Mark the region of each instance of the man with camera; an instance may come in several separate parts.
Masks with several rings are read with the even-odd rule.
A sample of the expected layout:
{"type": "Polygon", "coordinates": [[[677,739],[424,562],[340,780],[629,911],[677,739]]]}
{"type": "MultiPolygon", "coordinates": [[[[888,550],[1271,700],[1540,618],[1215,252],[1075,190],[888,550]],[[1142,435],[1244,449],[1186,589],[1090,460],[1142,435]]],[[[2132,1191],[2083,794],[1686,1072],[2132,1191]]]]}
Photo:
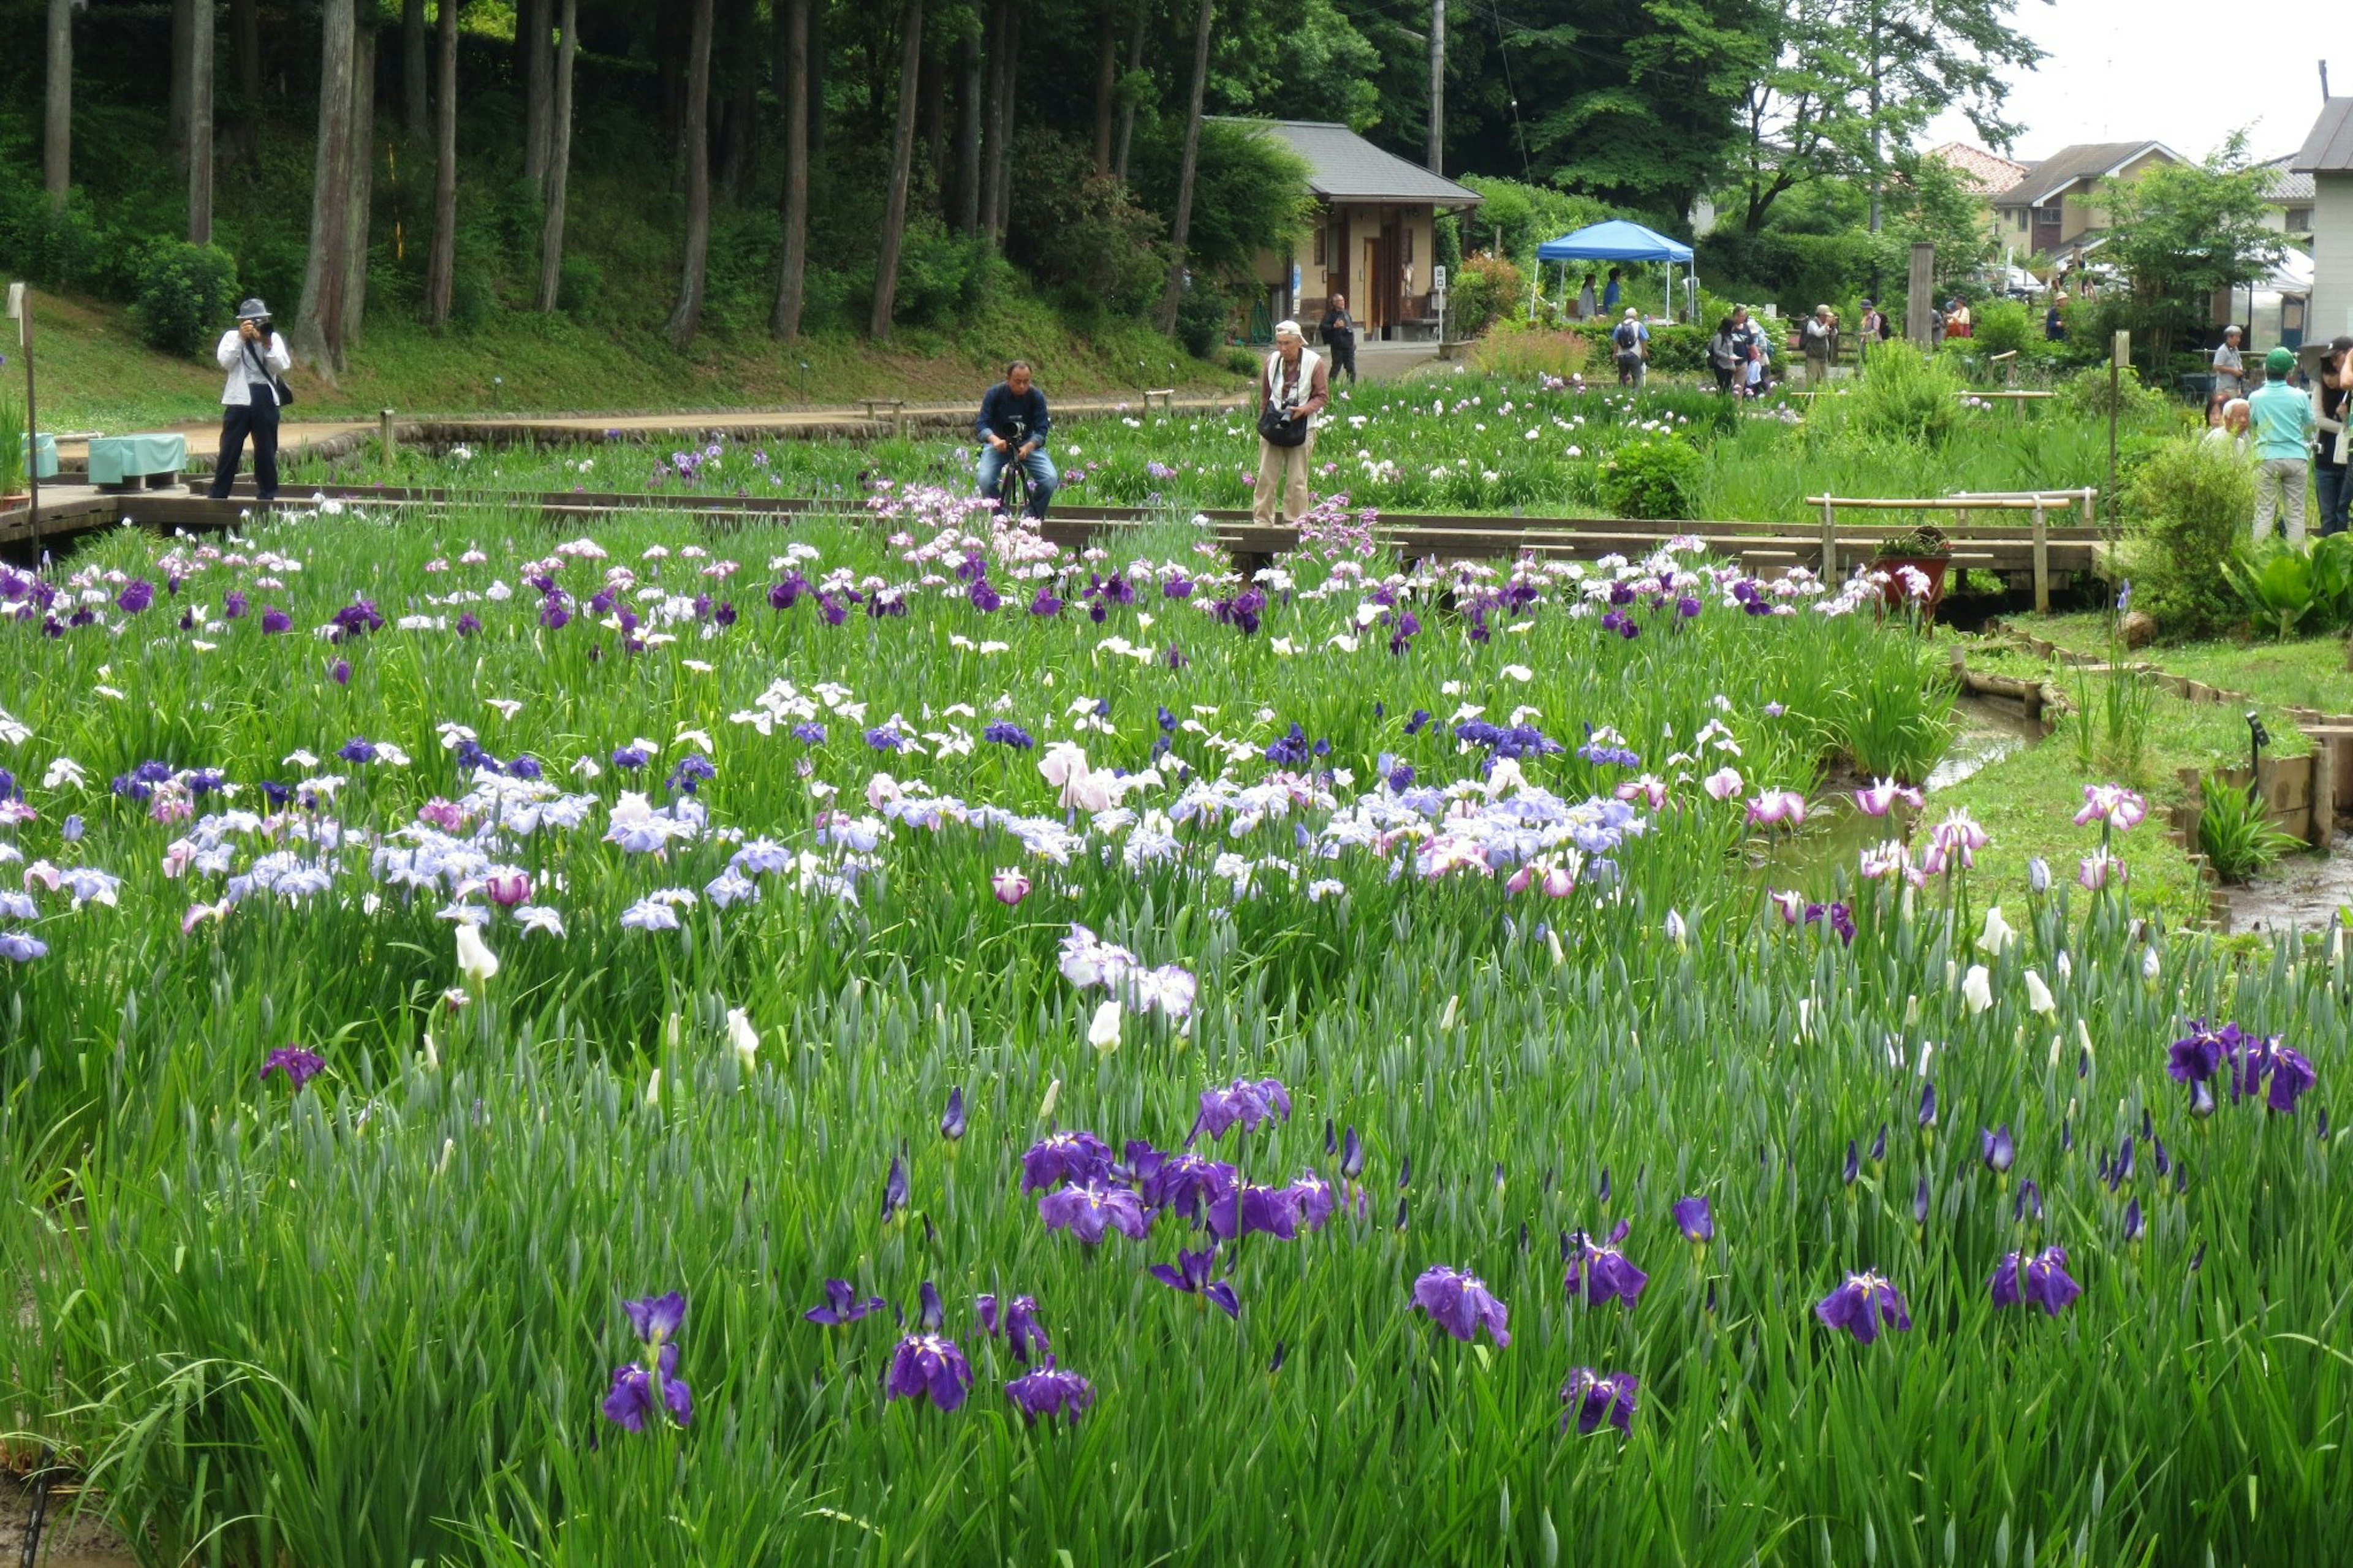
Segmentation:
{"type": "Polygon", "coordinates": [[[234,483],[248,436],[252,441],[256,485],[260,501],[273,501],[279,488],[277,456],[280,406],[291,399],[282,378],[292,363],[285,340],[273,331],[269,308],[258,298],[246,300],[238,308],[237,329],[223,335],[216,348],[216,361],[227,376],[222,398],[224,417],[209,497],[226,500],[234,483]]]}
{"type": "Polygon", "coordinates": [[[1029,489],[1028,514],[1032,520],[1042,521],[1060,478],[1044,447],[1051,420],[1044,395],[1034,385],[1031,366],[1019,359],[1007,365],[1005,379],[985,394],[976,423],[976,434],[983,443],[978,460],[978,487],[983,497],[996,497],[1007,465],[1018,465],[1027,477],[1029,489]]]}

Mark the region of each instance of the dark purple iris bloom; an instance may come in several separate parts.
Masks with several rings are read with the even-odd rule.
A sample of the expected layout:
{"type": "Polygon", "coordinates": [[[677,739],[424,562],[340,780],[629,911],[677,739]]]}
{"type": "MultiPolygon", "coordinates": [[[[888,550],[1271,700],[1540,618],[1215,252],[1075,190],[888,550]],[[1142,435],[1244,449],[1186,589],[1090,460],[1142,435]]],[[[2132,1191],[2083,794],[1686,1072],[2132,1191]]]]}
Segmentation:
{"type": "Polygon", "coordinates": [[[924,1279],[919,1288],[919,1327],[925,1332],[937,1332],[944,1324],[944,1307],[936,1285],[931,1279],[924,1279]]]}
{"type": "Polygon", "coordinates": [[[1293,1201],[1300,1220],[1309,1230],[1321,1230],[1329,1220],[1336,1205],[1331,1186],[1316,1172],[1306,1170],[1294,1179],[1288,1190],[1293,1201]]]}
{"type": "Polygon", "coordinates": [[[666,788],[672,793],[695,794],[701,783],[715,778],[715,766],[710,758],[700,753],[691,753],[676,763],[666,781],[666,788]]]}
{"type": "Polygon", "coordinates": [[[845,1279],[828,1278],[823,1286],[826,1302],[805,1311],[804,1318],[810,1322],[827,1326],[842,1326],[855,1321],[882,1308],[885,1302],[879,1295],[860,1299],[852,1285],[845,1279]]]}
{"type": "Polygon", "coordinates": [[[339,658],[331,664],[328,670],[329,678],[339,686],[348,687],[352,675],[352,668],[348,660],[339,658]]]}
{"type": "Polygon", "coordinates": [[[1238,1183],[1212,1200],[1208,1210],[1208,1226],[1214,1236],[1229,1241],[1251,1232],[1262,1232],[1284,1240],[1295,1239],[1301,1216],[1300,1195],[1293,1187],[1275,1188],[1238,1183]]]}
{"type": "Polygon", "coordinates": [[[1210,1247],[1198,1251],[1179,1250],[1177,1265],[1155,1264],[1148,1268],[1152,1276],[1170,1288],[1197,1296],[1224,1310],[1229,1317],[1239,1319],[1239,1300],[1229,1282],[1210,1279],[1217,1250],[1214,1243],[1210,1247]]]}
{"type": "Polygon", "coordinates": [[[1870,1344],[1886,1329],[1906,1331],[1913,1326],[1903,1298],[1889,1280],[1873,1271],[1848,1275],[1844,1282],[1816,1305],[1817,1317],[1829,1328],[1849,1331],[1860,1343],[1870,1344]]]}
{"type": "Polygon", "coordinates": [[[1421,630],[1421,623],[1410,610],[1397,612],[1388,647],[1392,654],[1400,656],[1410,650],[1412,639],[1421,630]]]}
{"type": "Polygon", "coordinates": [[[283,634],[290,630],[292,624],[290,616],[281,609],[272,606],[265,607],[262,618],[262,629],[265,635],[283,634]]]}
{"type": "Polygon", "coordinates": [[[615,1368],[611,1387],[602,1405],[606,1416],[630,1432],[643,1432],[648,1418],[665,1405],[679,1427],[689,1426],[692,1412],[692,1394],[688,1385],[675,1375],[679,1359],[679,1346],[666,1342],[655,1352],[653,1369],[638,1362],[615,1368]]]}
{"type": "Polygon", "coordinates": [[[1029,613],[1035,617],[1051,618],[1059,616],[1063,606],[1063,601],[1053,594],[1049,586],[1041,584],[1029,607],[1029,613]]]}
{"type": "Polygon", "coordinates": [[[126,614],[136,614],[143,611],[153,604],[155,591],[153,584],[144,579],[132,579],[122,590],[117,599],[118,607],[126,614]]]}
{"type": "Polygon", "coordinates": [[[336,612],[332,621],[337,629],[334,640],[342,640],[383,628],[386,623],[373,602],[365,599],[355,599],[352,604],[336,612]]]}
{"type": "Polygon", "coordinates": [[[2128,1242],[2137,1243],[2142,1240],[2146,1234],[2147,1226],[2141,1206],[2137,1198],[2129,1202],[2124,1218],[2125,1237],[2128,1242]]]}
{"type": "Polygon", "coordinates": [[[1687,595],[1679,597],[1676,602],[1676,609],[1679,616],[1687,619],[1695,617],[1701,614],[1703,609],[1702,602],[1694,596],[1687,595]]]}
{"type": "Polygon", "coordinates": [[[985,576],[973,583],[967,593],[967,601],[976,612],[992,615],[1003,605],[1002,595],[985,576]]]}
{"type": "Polygon", "coordinates": [[[337,755],[348,762],[357,764],[370,763],[375,761],[378,753],[375,744],[364,738],[355,737],[338,749],[337,755]]]}
{"type": "Polygon", "coordinates": [[[1671,1207],[1674,1221],[1687,1239],[1695,1245],[1704,1246],[1713,1240],[1715,1229],[1710,1203],[1706,1197],[1694,1195],[1679,1200],[1671,1207]]]}
{"type": "Polygon", "coordinates": [[[1050,1349],[1050,1337],[1038,1320],[1039,1306],[1034,1297],[1024,1295],[1016,1297],[1001,1310],[996,1296],[984,1293],[976,1301],[983,1331],[993,1338],[1002,1332],[1011,1353],[1025,1364],[1050,1349]]]}
{"type": "Polygon", "coordinates": [[[1622,1221],[1606,1243],[1596,1241],[1582,1230],[1570,1235],[1565,1289],[1573,1298],[1581,1292],[1587,1306],[1599,1306],[1613,1299],[1622,1300],[1628,1309],[1634,1308],[1648,1282],[1648,1276],[1629,1261],[1616,1245],[1630,1228],[1622,1221]]]}
{"type": "Polygon", "coordinates": [[[1364,1144],[1356,1130],[1351,1124],[1347,1129],[1341,1144],[1340,1158],[1340,1171],[1345,1180],[1354,1182],[1361,1176],[1366,1159],[1364,1144]]]}
{"type": "Polygon", "coordinates": [[[844,624],[848,616],[848,606],[839,596],[831,593],[820,593],[818,598],[820,613],[828,625],[839,626],[844,624]]]}
{"type": "Polygon", "coordinates": [[[1925,1172],[1918,1177],[1914,1202],[1914,1215],[1915,1225],[1925,1226],[1929,1215],[1931,1195],[1928,1179],[1925,1172]]]}
{"type": "Polygon", "coordinates": [[[1409,736],[1417,734],[1430,721],[1431,716],[1428,710],[1415,709],[1409,716],[1403,731],[1409,736]]]}
{"type": "Polygon", "coordinates": [[[884,752],[894,752],[903,749],[909,739],[893,726],[886,724],[868,730],[865,733],[865,740],[870,748],[884,752]]]}
{"type": "Polygon", "coordinates": [[[896,1346],[882,1385],[886,1402],[902,1398],[928,1399],[941,1410],[953,1412],[965,1402],[974,1379],[970,1365],[955,1342],[938,1334],[908,1335],[896,1346]]]}
{"type": "Polygon", "coordinates": [[[960,1141],[965,1135],[968,1126],[963,1089],[959,1086],[951,1089],[944,1112],[940,1121],[940,1130],[943,1139],[951,1142],[960,1141]]]}
{"type": "Polygon", "coordinates": [[[461,614],[455,625],[455,629],[460,637],[470,637],[479,633],[481,628],[481,624],[478,616],[470,610],[461,614]]]}
{"type": "Polygon", "coordinates": [[[688,1304],[681,1292],[672,1291],[658,1297],[624,1300],[623,1306],[636,1337],[643,1343],[651,1346],[675,1340],[682,1324],[688,1304]]]}
{"type": "Polygon", "coordinates": [[[1173,600],[1188,599],[1195,590],[1195,582],[1180,575],[1168,580],[1163,584],[1163,597],[1173,600]]]}
{"type": "Polygon", "coordinates": [[[294,792],[292,787],[278,781],[263,781],[259,786],[267,803],[274,808],[282,808],[292,800],[294,792]]]}
{"type": "Polygon", "coordinates": [[[1142,1240],[1147,1234],[1152,1220],[1136,1194],[1129,1188],[1072,1184],[1039,1199],[1039,1215],[1049,1229],[1066,1229],[1089,1247],[1100,1244],[1108,1231],[1114,1229],[1133,1239],[1142,1240]]]}
{"type": "Polygon", "coordinates": [[[828,731],[824,724],[811,721],[804,721],[795,724],[790,731],[793,738],[811,745],[823,745],[828,738],[828,731]]]}
{"type": "Polygon", "coordinates": [[[2201,1083],[2211,1079],[2221,1065],[2224,1054],[2222,1037],[2206,1028],[2202,1020],[2193,1022],[2189,1036],[2172,1042],[2169,1047],[2167,1070],[2170,1077],[2186,1083],[2201,1083]]]}
{"type": "Polygon", "coordinates": [[[628,745],[615,749],[610,758],[614,766],[624,770],[634,771],[643,769],[649,761],[649,754],[642,749],[633,745],[628,745]]]}
{"type": "Polygon", "coordinates": [[[984,742],[1004,745],[1019,750],[1032,749],[1035,744],[1034,737],[1023,728],[1010,721],[993,721],[985,728],[981,736],[984,742]]]}
{"type": "Polygon", "coordinates": [[[325,1070],[326,1063],[321,1055],[303,1047],[290,1046],[271,1050],[267,1056],[259,1076],[264,1082],[272,1072],[284,1072],[291,1089],[299,1092],[309,1080],[325,1070]]]}
{"type": "Polygon", "coordinates": [[[1635,1414],[1640,1380],[1632,1373],[1600,1374],[1589,1368],[1575,1368],[1560,1390],[1560,1399],[1568,1406],[1560,1422],[1564,1433],[1573,1419],[1580,1436],[1590,1436],[1606,1422],[1624,1435],[1630,1435],[1630,1423],[1635,1414]]]}
{"type": "Polygon", "coordinates": [[[1443,1266],[1434,1266],[1418,1278],[1413,1288],[1413,1307],[1421,1310],[1446,1331],[1461,1342],[1471,1342],[1480,1325],[1484,1324],[1497,1347],[1508,1347],[1507,1306],[1490,1293],[1480,1278],[1443,1266]]]}
{"type": "Polygon", "coordinates": [[[1132,1144],[1129,1161],[1145,1204],[1198,1223],[1205,1205],[1213,1204],[1231,1192],[1238,1179],[1235,1166],[1187,1151],[1168,1153],[1132,1144]]]}
{"type": "Polygon", "coordinates": [[[796,569],[789,572],[768,589],[768,601],[775,609],[781,611],[789,610],[801,596],[808,592],[810,586],[804,575],[796,569]]]}
{"type": "Polygon", "coordinates": [[[1981,1129],[1981,1158],[1986,1166],[1999,1175],[2008,1173],[2015,1161],[2015,1142],[2006,1122],[1996,1129],[1981,1129]]]}
{"type": "Polygon", "coordinates": [[[1024,1194],[1050,1190],[1065,1184],[1085,1184],[1105,1183],[1112,1174],[1113,1151],[1092,1132],[1082,1131],[1060,1131],[1050,1134],[1022,1155],[1023,1175],[1021,1189],[1024,1194]]]}
{"type": "Polygon", "coordinates": [[[224,595],[223,607],[224,618],[231,620],[242,618],[248,613],[250,602],[247,595],[237,590],[230,590],[224,595]]]}
{"type": "Polygon", "coordinates": [[[551,593],[544,597],[539,614],[540,624],[545,629],[559,630],[568,624],[572,616],[560,593],[551,593]]]}
{"type": "Polygon", "coordinates": [[[881,1215],[882,1222],[888,1224],[893,1216],[908,1205],[910,1195],[909,1175],[903,1158],[894,1154],[887,1174],[881,1215]]]}
{"type": "Polygon", "coordinates": [[[1072,1423],[1094,1402],[1095,1393],[1090,1382],[1077,1373],[1058,1369],[1050,1356],[1041,1366],[1007,1383],[1004,1392],[1032,1426],[1038,1418],[1064,1415],[1072,1423]]]}
{"type": "Polygon", "coordinates": [[[611,588],[600,590],[590,598],[587,607],[591,614],[599,617],[611,614],[618,602],[617,595],[611,588]]]}
{"type": "Polygon", "coordinates": [[[2002,1258],[1989,1282],[1992,1303],[1998,1308],[2027,1302],[2042,1308],[2049,1316],[2056,1317],[2081,1294],[2081,1287],[2066,1273],[2067,1254],[2063,1247],[2053,1246],[2039,1253],[2011,1252],[2002,1258]]]}
{"type": "Polygon", "coordinates": [[[1221,1139],[1226,1130],[1238,1125],[1246,1132],[1253,1131],[1271,1118],[1288,1120],[1293,1107],[1286,1088],[1277,1079],[1269,1078],[1254,1081],[1239,1079],[1223,1089],[1202,1090],[1194,1133],[1207,1132],[1213,1140],[1221,1139]]]}
{"type": "Polygon", "coordinates": [[[2292,1048],[2274,1046],[2270,1052],[2270,1080],[2266,1101],[2268,1108],[2276,1112],[2293,1114],[2298,1099],[2314,1086],[2316,1080],[2315,1071],[2308,1059],[2292,1048]]]}

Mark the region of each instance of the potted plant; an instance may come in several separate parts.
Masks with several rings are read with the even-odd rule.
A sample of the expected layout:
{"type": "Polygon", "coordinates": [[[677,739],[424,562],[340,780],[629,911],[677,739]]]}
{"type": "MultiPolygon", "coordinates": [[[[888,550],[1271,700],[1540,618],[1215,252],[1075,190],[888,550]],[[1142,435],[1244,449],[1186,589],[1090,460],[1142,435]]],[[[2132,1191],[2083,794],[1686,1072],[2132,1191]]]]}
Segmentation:
{"type": "Polygon", "coordinates": [[[1882,586],[1883,603],[1890,609],[1903,609],[1909,600],[1919,600],[1925,616],[1933,616],[1943,597],[1952,551],[1950,541],[1941,529],[1925,523],[1883,539],[1873,552],[1873,571],[1887,575],[1882,586]]]}

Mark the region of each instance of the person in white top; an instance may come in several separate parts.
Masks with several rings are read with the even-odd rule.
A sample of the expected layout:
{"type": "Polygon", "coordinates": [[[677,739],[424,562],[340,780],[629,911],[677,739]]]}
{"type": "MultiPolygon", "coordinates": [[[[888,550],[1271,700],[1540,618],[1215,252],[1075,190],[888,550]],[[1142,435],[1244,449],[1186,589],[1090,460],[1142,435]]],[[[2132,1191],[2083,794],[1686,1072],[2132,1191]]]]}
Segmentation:
{"type": "Polygon", "coordinates": [[[214,478],[208,492],[213,499],[227,499],[233,485],[248,436],[253,445],[255,478],[259,500],[274,500],[279,486],[277,454],[280,420],[278,381],[291,367],[290,354],[282,337],[273,331],[268,308],[259,298],[247,300],[238,309],[237,329],[223,335],[216,348],[216,360],[227,375],[222,399],[224,416],[214,478]]]}

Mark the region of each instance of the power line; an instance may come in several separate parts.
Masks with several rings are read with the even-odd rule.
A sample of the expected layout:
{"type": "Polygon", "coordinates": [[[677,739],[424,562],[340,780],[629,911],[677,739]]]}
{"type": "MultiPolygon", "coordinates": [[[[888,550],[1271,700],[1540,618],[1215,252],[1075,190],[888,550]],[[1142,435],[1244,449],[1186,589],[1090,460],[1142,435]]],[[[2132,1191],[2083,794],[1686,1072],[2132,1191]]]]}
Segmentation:
{"type": "Polygon", "coordinates": [[[1516,140],[1522,155],[1524,182],[1534,184],[1524,126],[1521,120],[1515,89],[1513,84],[1507,46],[1499,10],[1494,0],[1490,0],[1490,10],[1497,37],[1499,60],[1502,66],[1516,140]]]}

